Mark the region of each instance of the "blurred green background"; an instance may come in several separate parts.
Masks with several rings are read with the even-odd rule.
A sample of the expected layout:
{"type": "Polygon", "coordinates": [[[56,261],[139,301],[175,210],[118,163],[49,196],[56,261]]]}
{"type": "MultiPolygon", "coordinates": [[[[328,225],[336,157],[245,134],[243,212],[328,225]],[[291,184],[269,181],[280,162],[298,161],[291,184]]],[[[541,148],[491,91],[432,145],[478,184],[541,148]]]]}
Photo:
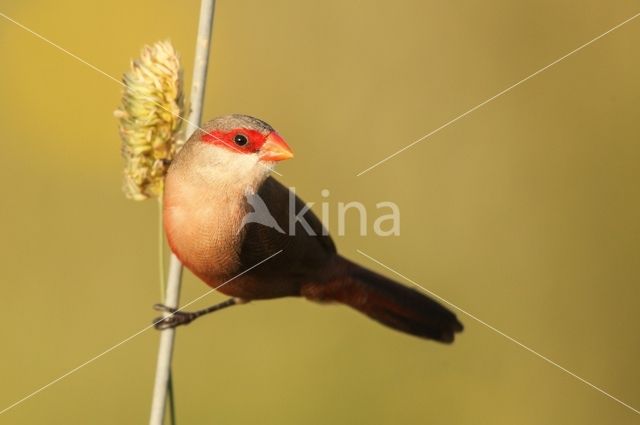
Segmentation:
{"type": "MultiPolygon", "coordinates": [[[[450,2],[407,0],[377,3],[331,0],[322,2],[218,0],[204,117],[237,111],[261,117],[278,129],[295,149],[297,158],[281,165],[282,180],[309,201],[321,201],[320,190],[330,189],[330,202],[358,200],[373,208],[376,202],[392,200],[401,207],[401,237],[359,236],[355,220],[337,243],[344,255],[385,272],[355,251],[362,250],[635,407],[640,407],[640,333],[639,329],[640,167],[640,19],[632,22],[360,178],[355,174],[640,11],[637,1],[514,1],[450,2]]],[[[0,134],[2,142],[1,191],[2,324],[0,328],[0,410],[145,327],[155,315],[150,306],[159,300],[156,202],[127,202],[120,190],[122,165],[114,110],[121,94],[121,86],[0,17],[0,134]]],[[[449,347],[393,332],[344,307],[315,305],[297,298],[251,304],[217,314],[178,331],[174,370],[179,424],[266,424],[514,424],[638,424],[638,415],[460,313],[467,330],[449,347]]],[[[198,1],[0,1],[1,11],[118,79],[144,44],[169,37],[181,53],[189,84],[199,6],[198,1]]],[[[64,423],[85,425],[147,422],[159,334],[149,330],[1,416],[0,424],[64,423]]],[[[182,299],[189,301],[209,288],[187,273],[182,299]]],[[[224,299],[214,293],[196,304],[198,308],[224,299]]]]}

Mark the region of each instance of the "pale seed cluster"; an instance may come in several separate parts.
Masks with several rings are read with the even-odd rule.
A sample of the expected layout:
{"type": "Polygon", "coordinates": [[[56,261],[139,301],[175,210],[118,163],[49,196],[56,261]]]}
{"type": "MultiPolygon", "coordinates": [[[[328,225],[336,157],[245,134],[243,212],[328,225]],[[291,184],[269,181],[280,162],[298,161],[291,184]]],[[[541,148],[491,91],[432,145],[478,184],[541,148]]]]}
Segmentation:
{"type": "Polygon", "coordinates": [[[169,41],[162,41],[151,45],[144,46],[140,58],[132,61],[131,70],[124,75],[123,80],[125,85],[121,106],[113,113],[119,120],[119,130],[122,141],[122,153],[125,163],[123,191],[129,199],[142,200],[161,195],[166,171],[170,162],[183,143],[180,133],[184,106],[182,72],[178,55],[169,41]]]}

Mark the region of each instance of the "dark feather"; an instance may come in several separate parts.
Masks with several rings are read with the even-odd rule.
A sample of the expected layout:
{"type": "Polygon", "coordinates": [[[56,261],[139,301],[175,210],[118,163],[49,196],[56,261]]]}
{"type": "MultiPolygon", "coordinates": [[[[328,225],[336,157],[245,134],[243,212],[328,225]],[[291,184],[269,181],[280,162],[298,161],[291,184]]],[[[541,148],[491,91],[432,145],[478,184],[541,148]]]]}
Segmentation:
{"type": "Polygon", "coordinates": [[[338,256],[341,266],[336,266],[344,272],[324,284],[316,283],[310,283],[303,288],[303,294],[309,298],[319,301],[336,301],[348,305],[387,326],[406,333],[447,343],[453,342],[455,333],[463,331],[463,326],[457,319],[455,314],[434,300],[421,293],[362,267],[338,256]]]}

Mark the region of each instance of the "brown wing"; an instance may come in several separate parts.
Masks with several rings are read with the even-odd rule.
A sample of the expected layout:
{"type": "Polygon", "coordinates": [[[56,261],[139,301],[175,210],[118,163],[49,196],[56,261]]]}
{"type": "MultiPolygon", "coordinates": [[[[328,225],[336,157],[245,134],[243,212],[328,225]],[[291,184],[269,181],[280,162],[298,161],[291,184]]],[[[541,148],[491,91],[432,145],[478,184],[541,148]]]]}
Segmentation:
{"type": "Polygon", "coordinates": [[[294,204],[293,210],[297,214],[305,208],[305,203],[275,179],[268,177],[258,190],[257,193],[267,206],[269,211],[284,233],[276,229],[257,223],[248,223],[245,227],[239,255],[242,269],[246,269],[260,262],[282,249],[282,252],[255,269],[255,275],[268,277],[269,280],[276,279],[285,280],[297,288],[301,282],[308,280],[325,268],[328,261],[336,254],[336,248],[332,240],[324,230],[321,222],[313,212],[309,210],[301,216],[308,225],[309,230],[299,221],[295,221],[291,214],[290,202],[294,204]],[[290,228],[290,222],[295,224],[290,228]]]}

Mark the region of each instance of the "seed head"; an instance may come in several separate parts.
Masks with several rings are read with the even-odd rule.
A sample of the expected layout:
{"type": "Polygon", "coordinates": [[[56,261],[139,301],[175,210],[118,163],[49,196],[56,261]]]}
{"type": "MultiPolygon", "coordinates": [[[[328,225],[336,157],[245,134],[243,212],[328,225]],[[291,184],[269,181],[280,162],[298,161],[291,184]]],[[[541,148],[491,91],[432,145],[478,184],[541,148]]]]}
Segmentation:
{"type": "Polygon", "coordinates": [[[119,120],[119,131],[122,142],[121,152],[125,162],[123,191],[129,199],[141,200],[162,195],[164,178],[169,164],[184,142],[180,132],[184,107],[182,70],[178,56],[170,41],[161,41],[143,47],[140,58],[133,60],[131,64],[131,70],[123,76],[124,88],[121,106],[113,113],[119,120]]]}

